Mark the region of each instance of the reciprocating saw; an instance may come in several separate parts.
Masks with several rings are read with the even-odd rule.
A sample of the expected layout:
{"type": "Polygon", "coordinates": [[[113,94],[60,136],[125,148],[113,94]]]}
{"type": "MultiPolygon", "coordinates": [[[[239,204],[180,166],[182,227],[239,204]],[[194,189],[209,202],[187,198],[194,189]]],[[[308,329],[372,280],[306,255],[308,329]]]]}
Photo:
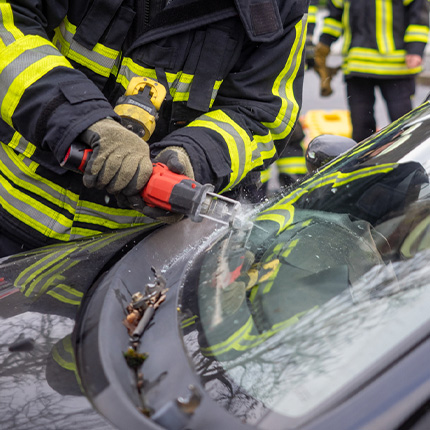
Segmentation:
{"type": "MultiPolygon", "coordinates": [[[[240,203],[236,201],[215,193],[213,185],[209,184],[201,184],[186,176],[172,172],[167,166],[161,163],[153,163],[153,172],[147,183],[140,194],[146,205],[163,209],[170,212],[186,215],[196,222],[200,222],[205,218],[228,225],[232,225],[240,208],[240,203]]],[[[122,122],[126,127],[147,141],[155,128],[156,121],[158,117],[158,111],[165,96],[165,90],[162,85],[148,78],[133,78],[124,96],[119,99],[115,111],[121,116],[122,122]]],[[[72,143],[61,165],[66,168],[76,172],[83,173],[87,163],[92,154],[92,149],[82,143],[72,143]]]]}

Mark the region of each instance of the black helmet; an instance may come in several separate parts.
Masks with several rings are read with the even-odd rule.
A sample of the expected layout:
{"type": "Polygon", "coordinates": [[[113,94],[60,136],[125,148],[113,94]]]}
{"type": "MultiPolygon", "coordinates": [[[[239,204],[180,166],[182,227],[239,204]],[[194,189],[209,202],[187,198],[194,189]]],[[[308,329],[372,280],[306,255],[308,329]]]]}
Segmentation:
{"type": "Polygon", "coordinates": [[[333,159],[355,146],[357,142],[350,138],[342,136],[325,134],[315,137],[309,144],[305,153],[306,165],[308,172],[312,172],[319,168],[333,159]]]}

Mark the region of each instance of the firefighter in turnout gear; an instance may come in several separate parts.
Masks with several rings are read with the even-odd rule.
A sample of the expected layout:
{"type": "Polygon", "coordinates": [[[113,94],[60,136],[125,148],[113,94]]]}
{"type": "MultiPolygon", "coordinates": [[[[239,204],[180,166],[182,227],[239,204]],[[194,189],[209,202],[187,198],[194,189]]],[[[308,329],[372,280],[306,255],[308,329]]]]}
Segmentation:
{"type": "Polygon", "coordinates": [[[257,183],[261,173],[282,151],[297,121],[301,106],[308,2],[271,0],[267,1],[221,0],[216,2],[175,0],[122,0],[31,1],[4,1],[0,5],[0,36],[2,53],[0,70],[1,94],[0,200],[1,236],[0,255],[137,225],[154,225],[153,219],[127,206],[139,193],[152,173],[152,161],[161,155],[165,164],[175,165],[199,182],[213,184],[216,192],[238,196],[243,185],[257,183]],[[157,127],[147,143],[122,125],[114,107],[133,77],[147,77],[166,87],[167,95],[158,114],[157,127]],[[83,176],[65,169],[61,165],[72,143],[79,141],[94,151],[83,176]]]}
{"type": "Polygon", "coordinates": [[[315,50],[315,68],[321,77],[321,96],[329,96],[332,91],[330,83],[331,76],[330,71],[326,66],[326,59],[330,52],[330,45],[343,35],[342,53],[343,57],[342,69],[345,79],[353,132],[352,138],[358,142],[372,134],[377,129],[374,114],[375,88],[379,87],[387,106],[390,119],[394,121],[412,109],[411,99],[415,91],[415,76],[422,71],[422,59],[429,32],[429,7],[428,0],[389,0],[381,2],[373,0],[354,1],[344,0],[328,0],[329,15],[324,19],[322,32],[315,50]]]}

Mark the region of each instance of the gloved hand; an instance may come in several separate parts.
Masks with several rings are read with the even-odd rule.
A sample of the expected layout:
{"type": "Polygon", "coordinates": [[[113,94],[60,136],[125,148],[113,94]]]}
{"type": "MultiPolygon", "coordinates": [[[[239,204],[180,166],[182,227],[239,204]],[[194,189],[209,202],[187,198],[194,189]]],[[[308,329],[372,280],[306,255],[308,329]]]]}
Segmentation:
{"type": "MultiPolygon", "coordinates": [[[[164,149],[155,157],[155,161],[165,164],[172,172],[184,175],[194,179],[194,173],[190,159],[185,149],[181,147],[172,146],[164,149]]],[[[162,222],[170,224],[180,221],[185,216],[180,214],[174,214],[159,208],[155,208],[148,206],[142,206],[137,210],[139,210],[149,217],[162,222]]],[[[135,204],[138,205],[140,201],[136,200],[135,204]]]]}
{"type": "Polygon", "coordinates": [[[194,171],[192,166],[191,161],[185,149],[181,147],[172,146],[164,149],[156,156],[155,161],[160,162],[164,164],[172,171],[176,173],[184,175],[190,177],[191,179],[195,179],[194,175],[194,171]]]}
{"type": "Polygon", "coordinates": [[[330,47],[320,42],[315,46],[314,69],[318,74],[320,78],[320,92],[321,96],[326,97],[333,93],[331,86],[331,80],[334,75],[337,71],[336,69],[328,68],[326,65],[326,60],[330,52],[330,47]]]}
{"type": "Polygon", "coordinates": [[[137,197],[147,182],[152,172],[152,163],[150,157],[148,144],[134,133],[128,130],[113,119],[107,118],[95,123],[80,135],[80,139],[94,150],[86,166],[83,178],[84,185],[89,188],[105,189],[109,193],[126,198],[132,196],[137,197]]]}

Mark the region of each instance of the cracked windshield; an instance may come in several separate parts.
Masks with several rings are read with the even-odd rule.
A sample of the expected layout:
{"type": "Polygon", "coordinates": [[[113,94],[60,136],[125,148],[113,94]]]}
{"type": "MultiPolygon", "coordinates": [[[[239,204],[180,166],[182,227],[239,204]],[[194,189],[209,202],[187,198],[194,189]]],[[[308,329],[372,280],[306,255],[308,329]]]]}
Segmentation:
{"type": "Polygon", "coordinates": [[[292,418],[323,408],[341,390],[353,389],[356,379],[371,367],[376,372],[383,357],[396,355],[396,347],[429,319],[428,308],[430,293],[427,282],[430,239],[429,159],[430,117],[424,107],[409,115],[406,121],[396,122],[377,135],[372,136],[298,184],[288,188],[261,208],[237,229],[231,231],[214,245],[204,257],[195,280],[195,288],[184,292],[183,304],[194,309],[198,331],[187,331],[187,321],[182,321],[185,345],[209,392],[214,384],[225,386],[224,390],[211,390],[218,401],[236,415],[247,408],[246,421],[257,421],[265,407],[292,418]]]}

